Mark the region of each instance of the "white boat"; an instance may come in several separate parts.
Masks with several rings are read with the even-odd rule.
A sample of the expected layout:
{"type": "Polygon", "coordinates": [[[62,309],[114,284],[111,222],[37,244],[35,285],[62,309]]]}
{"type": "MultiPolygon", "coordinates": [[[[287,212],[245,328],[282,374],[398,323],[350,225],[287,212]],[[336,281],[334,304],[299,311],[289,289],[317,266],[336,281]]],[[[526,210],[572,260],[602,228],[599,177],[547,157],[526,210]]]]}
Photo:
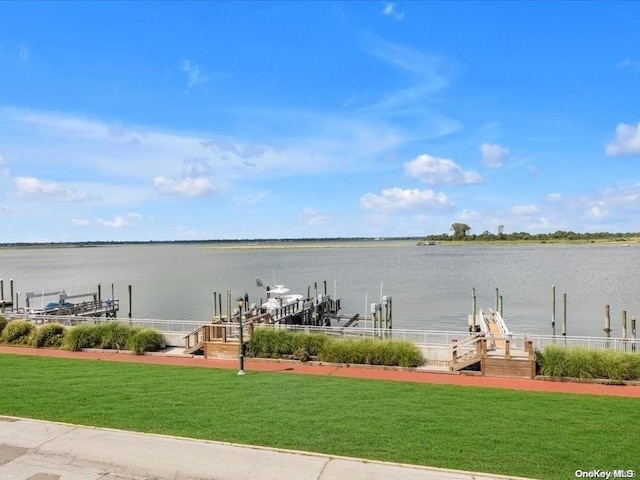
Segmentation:
{"type": "Polygon", "coordinates": [[[260,279],[256,279],[256,284],[265,288],[267,299],[261,304],[261,309],[263,313],[271,315],[274,320],[291,313],[302,310],[304,306],[304,296],[299,294],[289,294],[290,290],[283,285],[277,284],[273,287],[260,279]]]}

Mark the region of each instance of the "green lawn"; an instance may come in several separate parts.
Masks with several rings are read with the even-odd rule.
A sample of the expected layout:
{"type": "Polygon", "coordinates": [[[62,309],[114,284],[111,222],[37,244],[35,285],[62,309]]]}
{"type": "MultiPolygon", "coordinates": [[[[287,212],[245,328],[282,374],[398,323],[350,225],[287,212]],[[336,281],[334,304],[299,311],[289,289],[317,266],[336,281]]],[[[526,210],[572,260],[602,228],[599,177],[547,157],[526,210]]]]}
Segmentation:
{"type": "Polygon", "coordinates": [[[296,375],[284,373],[251,373],[239,378],[234,370],[226,370],[0,355],[0,414],[130,430],[293,449],[398,462],[551,479],[573,478],[575,470],[639,469],[640,399],[541,393],[296,375]]]}

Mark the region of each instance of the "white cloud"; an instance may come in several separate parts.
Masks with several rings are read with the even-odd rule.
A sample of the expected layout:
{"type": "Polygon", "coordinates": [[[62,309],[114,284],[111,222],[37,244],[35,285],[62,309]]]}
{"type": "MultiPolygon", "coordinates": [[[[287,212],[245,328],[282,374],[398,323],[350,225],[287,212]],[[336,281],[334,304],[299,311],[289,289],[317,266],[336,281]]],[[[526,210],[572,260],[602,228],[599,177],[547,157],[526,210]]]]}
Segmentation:
{"type": "Polygon", "coordinates": [[[43,181],[33,177],[15,177],[14,182],[20,194],[24,196],[46,200],[73,202],[80,202],[89,200],[88,195],[84,192],[67,188],[58,183],[43,181]]]}
{"type": "Polygon", "coordinates": [[[130,226],[142,219],[142,215],[132,212],[130,212],[123,215],[118,215],[112,220],[105,220],[99,217],[96,221],[99,225],[110,228],[121,228],[130,226]]]}
{"type": "Polygon", "coordinates": [[[173,195],[189,197],[196,197],[214,193],[216,189],[207,178],[195,178],[188,177],[180,179],[175,179],[163,176],[158,176],[154,178],[154,186],[158,192],[168,195],[173,195]]]}
{"type": "Polygon", "coordinates": [[[9,168],[7,167],[7,163],[4,159],[2,155],[0,155],[0,177],[9,176],[10,172],[9,168]]]}
{"type": "Polygon", "coordinates": [[[439,158],[426,154],[422,154],[415,159],[404,164],[405,173],[411,177],[419,179],[426,184],[431,185],[442,184],[453,185],[476,184],[482,182],[482,178],[477,172],[469,170],[463,170],[460,166],[450,159],[439,158]]]}
{"type": "Polygon", "coordinates": [[[403,189],[397,187],[383,190],[380,196],[369,192],[360,198],[360,206],[365,209],[383,212],[388,212],[436,207],[440,208],[445,207],[450,207],[452,204],[448,197],[443,193],[431,190],[403,189]]]}
{"type": "Polygon", "coordinates": [[[187,88],[191,88],[191,87],[199,84],[203,84],[209,82],[210,78],[206,75],[202,73],[198,65],[190,60],[186,59],[181,62],[181,70],[187,74],[188,79],[187,84],[187,88]]]}
{"type": "Polygon", "coordinates": [[[590,217],[596,219],[600,219],[604,218],[609,215],[609,210],[602,201],[598,201],[592,206],[587,210],[586,214],[590,217]]]}
{"type": "Polygon", "coordinates": [[[91,223],[91,221],[86,219],[78,218],[72,218],[71,221],[72,225],[76,226],[81,227],[89,226],[91,223]]]}
{"type": "Polygon", "coordinates": [[[640,121],[636,126],[622,123],[617,126],[616,129],[615,139],[606,146],[606,155],[612,156],[640,154],[640,121]]]}
{"type": "Polygon", "coordinates": [[[527,205],[522,205],[514,206],[510,211],[512,215],[516,216],[520,216],[527,217],[532,216],[538,213],[538,207],[532,203],[527,205]]]}
{"type": "Polygon", "coordinates": [[[491,168],[497,168],[501,167],[503,163],[505,158],[509,153],[509,149],[505,147],[496,144],[484,143],[479,147],[482,155],[482,162],[486,167],[491,168]]]}
{"type": "Polygon", "coordinates": [[[0,204],[0,217],[9,217],[13,216],[11,208],[5,205],[0,204]]]}
{"type": "Polygon", "coordinates": [[[194,239],[200,236],[197,231],[181,226],[176,227],[174,236],[176,239],[183,240],[194,239]]]}
{"type": "Polygon", "coordinates": [[[629,59],[625,59],[617,64],[618,69],[619,68],[625,68],[629,69],[640,70],[640,62],[635,60],[629,59]]]}
{"type": "Polygon", "coordinates": [[[300,215],[300,217],[306,224],[311,225],[322,225],[328,223],[330,217],[314,209],[309,208],[305,208],[300,215]]]}
{"type": "Polygon", "coordinates": [[[474,210],[465,209],[460,213],[459,217],[458,215],[459,220],[464,221],[477,220],[482,218],[482,216],[479,212],[474,210]]]}
{"type": "Polygon", "coordinates": [[[556,203],[562,201],[564,196],[558,193],[551,193],[546,196],[546,200],[552,203],[556,203]]]}
{"type": "Polygon", "coordinates": [[[29,57],[29,51],[25,45],[21,44],[18,51],[18,54],[20,61],[27,61],[29,57]]]}
{"type": "Polygon", "coordinates": [[[388,2],[387,4],[386,2],[384,9],[382,10],[382,14],[386,16],[390,17],[397,21],[401,21],[404,17],[404,12],[400,12],[397,8],[395,3],[392,3],[388,2]]]}

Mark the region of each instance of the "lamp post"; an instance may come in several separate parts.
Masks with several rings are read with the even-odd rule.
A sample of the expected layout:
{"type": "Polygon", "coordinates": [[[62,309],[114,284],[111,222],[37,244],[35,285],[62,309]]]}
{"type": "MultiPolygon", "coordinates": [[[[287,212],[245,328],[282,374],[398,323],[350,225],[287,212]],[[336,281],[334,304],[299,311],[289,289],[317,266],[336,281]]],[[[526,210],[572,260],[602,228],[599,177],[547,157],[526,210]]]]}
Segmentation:
{"type": "Polygon", "coordinates": [[[243,333],[242,310],[245,303],[244,298],[238,296],[237,300],[237,304],[239,309],[239,344],[240,342],[239,349],[239,368],[238,375],[245,375],[244,366],[244,356],[243,333]]]}

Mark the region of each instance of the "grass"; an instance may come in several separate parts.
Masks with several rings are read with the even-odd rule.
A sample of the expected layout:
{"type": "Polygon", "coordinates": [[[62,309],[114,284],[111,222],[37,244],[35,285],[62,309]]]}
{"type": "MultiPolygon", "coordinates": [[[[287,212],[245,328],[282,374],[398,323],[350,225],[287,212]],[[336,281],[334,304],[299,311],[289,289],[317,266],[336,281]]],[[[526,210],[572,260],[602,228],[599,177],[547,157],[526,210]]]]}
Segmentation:
{"type": "Polygon", "coordinates": [[[577,469],[632,469],[638,467],[637,440],[640,436],[640,402],[636,399],[511,391],[503,390],[254,372],[239,378],[235,371],[125,363],[0,355],[1,387],[0,414],[187,437],[277,447],[380,460],[548,479],[569,479],[577,469]]]}

